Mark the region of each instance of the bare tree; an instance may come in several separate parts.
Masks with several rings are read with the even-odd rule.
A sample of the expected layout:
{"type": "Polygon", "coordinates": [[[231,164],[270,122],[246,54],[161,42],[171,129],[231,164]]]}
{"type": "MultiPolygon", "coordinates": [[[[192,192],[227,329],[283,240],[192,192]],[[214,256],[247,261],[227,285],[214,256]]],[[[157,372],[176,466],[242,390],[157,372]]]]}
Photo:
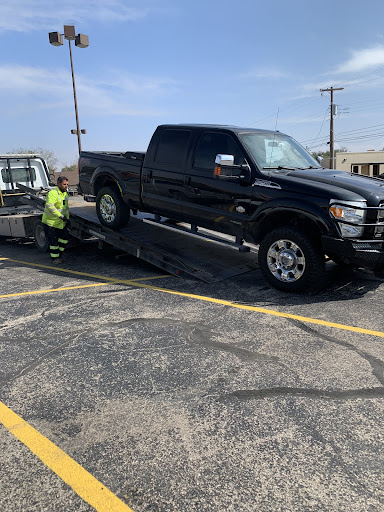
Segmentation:
{"type": "Polygon", "coordinates": [[[77,172],[78,168],[78,161],[76,160],[71,164],[66,164],[66,165],[62,167],[61,173],[65,174],[66,173],[77,172]]]}
{"type": "Polygon", "coordinates": [[[52,174],[57,170],[58,163],[58,159],[57,159],[52,151],[40,147],[36,148],[28,149],[20,147],[8,152],[8,154],[40,154],[44,159],[47,163],[49,169],[52,174]]]}

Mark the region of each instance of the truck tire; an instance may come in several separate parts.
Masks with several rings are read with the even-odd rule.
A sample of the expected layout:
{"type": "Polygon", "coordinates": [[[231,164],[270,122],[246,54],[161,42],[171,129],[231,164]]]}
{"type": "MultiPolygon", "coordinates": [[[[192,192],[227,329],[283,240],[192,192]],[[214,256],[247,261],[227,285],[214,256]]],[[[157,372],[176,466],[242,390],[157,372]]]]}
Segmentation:
{"type": "Polygon", "coordinates": [[[130,209],[123,201],[118,191],[110,187],[104,187],[98,192],[96,199],[96,209],[97,215],[101,224],[112,229],[118,229],[124,226],[128,223],[130,216],[130,209]]]}
{"type": "Polygon", "coordinates": [[[258,258],[260,269],[266,281],[274,287],[285,292],[311,292],[316,291],[325,284],[325,256],[322,251],[320,243],[313,239],[304,231],[299,229],[288,227],[282,227],[276,229],[267,235],[262,241],[260,245],[258,258]]]}
{"type": "Polygon", "coordinates": [[[48,251],[49,244],[47,239],[46,238],[44,228],[44,224],[39,220],[37,220],[34,225],[33,229],[33,233],[35,245],[38,251],[44,253],[48,251]]]}

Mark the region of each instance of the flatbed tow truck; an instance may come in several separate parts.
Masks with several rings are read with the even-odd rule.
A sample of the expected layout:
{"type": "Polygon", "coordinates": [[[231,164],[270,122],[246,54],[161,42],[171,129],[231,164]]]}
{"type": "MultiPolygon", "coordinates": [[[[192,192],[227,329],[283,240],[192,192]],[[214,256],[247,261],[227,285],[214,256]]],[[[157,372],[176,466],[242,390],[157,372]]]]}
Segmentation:
{"type": "MultiPolygon", "coordinates": [[[[70,199],[69,229],[72,236],[79,240],[97,240],[100,248],[106,244],[153,265],[175,276],[191,276],[209,283],[219,281],[257,269],[257,250],[255,246],[248,245],[225,235],[221,235],[186,224],[175,223],[168,219],[149,214],[138,212],[136,216],[131,216],[128,226],[118,231],[102,226],[97,217],[96,210],[93,203],[84,201],[82,195],[70,199]]],[[[35,211],[44,209],[46,189],[39,192],[18,183],[18,188],[25,194],[24,201],[35,211]]],[[[47,243],[41,221],[34,218],[34,227],[33,234],[37,249],[41,252],[47,251],[47,243]]]]}
{"type": "Polygon", "coordinates": [[[18,185],[27,187],[31,192],[35,194],[48,189],[51,184],[51,180],[47,163],[41,155],[32,153],[26,154],[4,154],[0,155],[0,238],[8,238],[21,239],[34,237],[36,229],[41,231],[42,227],[37,223],[41,215],[41,211],[31,204],[25,204],[23,201],[24,192],[20,189],[18,185]]]}

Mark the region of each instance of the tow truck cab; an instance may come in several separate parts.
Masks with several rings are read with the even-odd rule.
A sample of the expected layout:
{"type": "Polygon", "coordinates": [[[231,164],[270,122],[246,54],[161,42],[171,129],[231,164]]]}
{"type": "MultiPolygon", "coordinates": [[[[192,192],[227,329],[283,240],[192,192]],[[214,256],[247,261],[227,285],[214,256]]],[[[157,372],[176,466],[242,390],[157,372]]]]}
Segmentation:
{"type": "Polygon", "coordinates": [[[31,188],[37,191],[41,190],[42,188],[46,189],[50,184],[50,179],[48,166],[42,156],[37,154],[9,154],[5,155],[0,155],[0,208],[14,207],[22,204],[20,199],[25,194],[18,189],[17,184],[18,183],[31,188]]]}

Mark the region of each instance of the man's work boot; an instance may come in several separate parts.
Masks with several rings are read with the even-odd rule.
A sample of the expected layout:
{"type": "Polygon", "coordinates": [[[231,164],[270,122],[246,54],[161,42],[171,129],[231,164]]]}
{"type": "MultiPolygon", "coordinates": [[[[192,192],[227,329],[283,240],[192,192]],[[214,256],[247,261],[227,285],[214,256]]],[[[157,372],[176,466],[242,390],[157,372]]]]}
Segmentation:
{"type": "Polygon", "coordinates": [[[61,265],[63,262],[61,258],[59,257],[54,259],[53,259],[52,263],[54,266],[61,265]]]}

